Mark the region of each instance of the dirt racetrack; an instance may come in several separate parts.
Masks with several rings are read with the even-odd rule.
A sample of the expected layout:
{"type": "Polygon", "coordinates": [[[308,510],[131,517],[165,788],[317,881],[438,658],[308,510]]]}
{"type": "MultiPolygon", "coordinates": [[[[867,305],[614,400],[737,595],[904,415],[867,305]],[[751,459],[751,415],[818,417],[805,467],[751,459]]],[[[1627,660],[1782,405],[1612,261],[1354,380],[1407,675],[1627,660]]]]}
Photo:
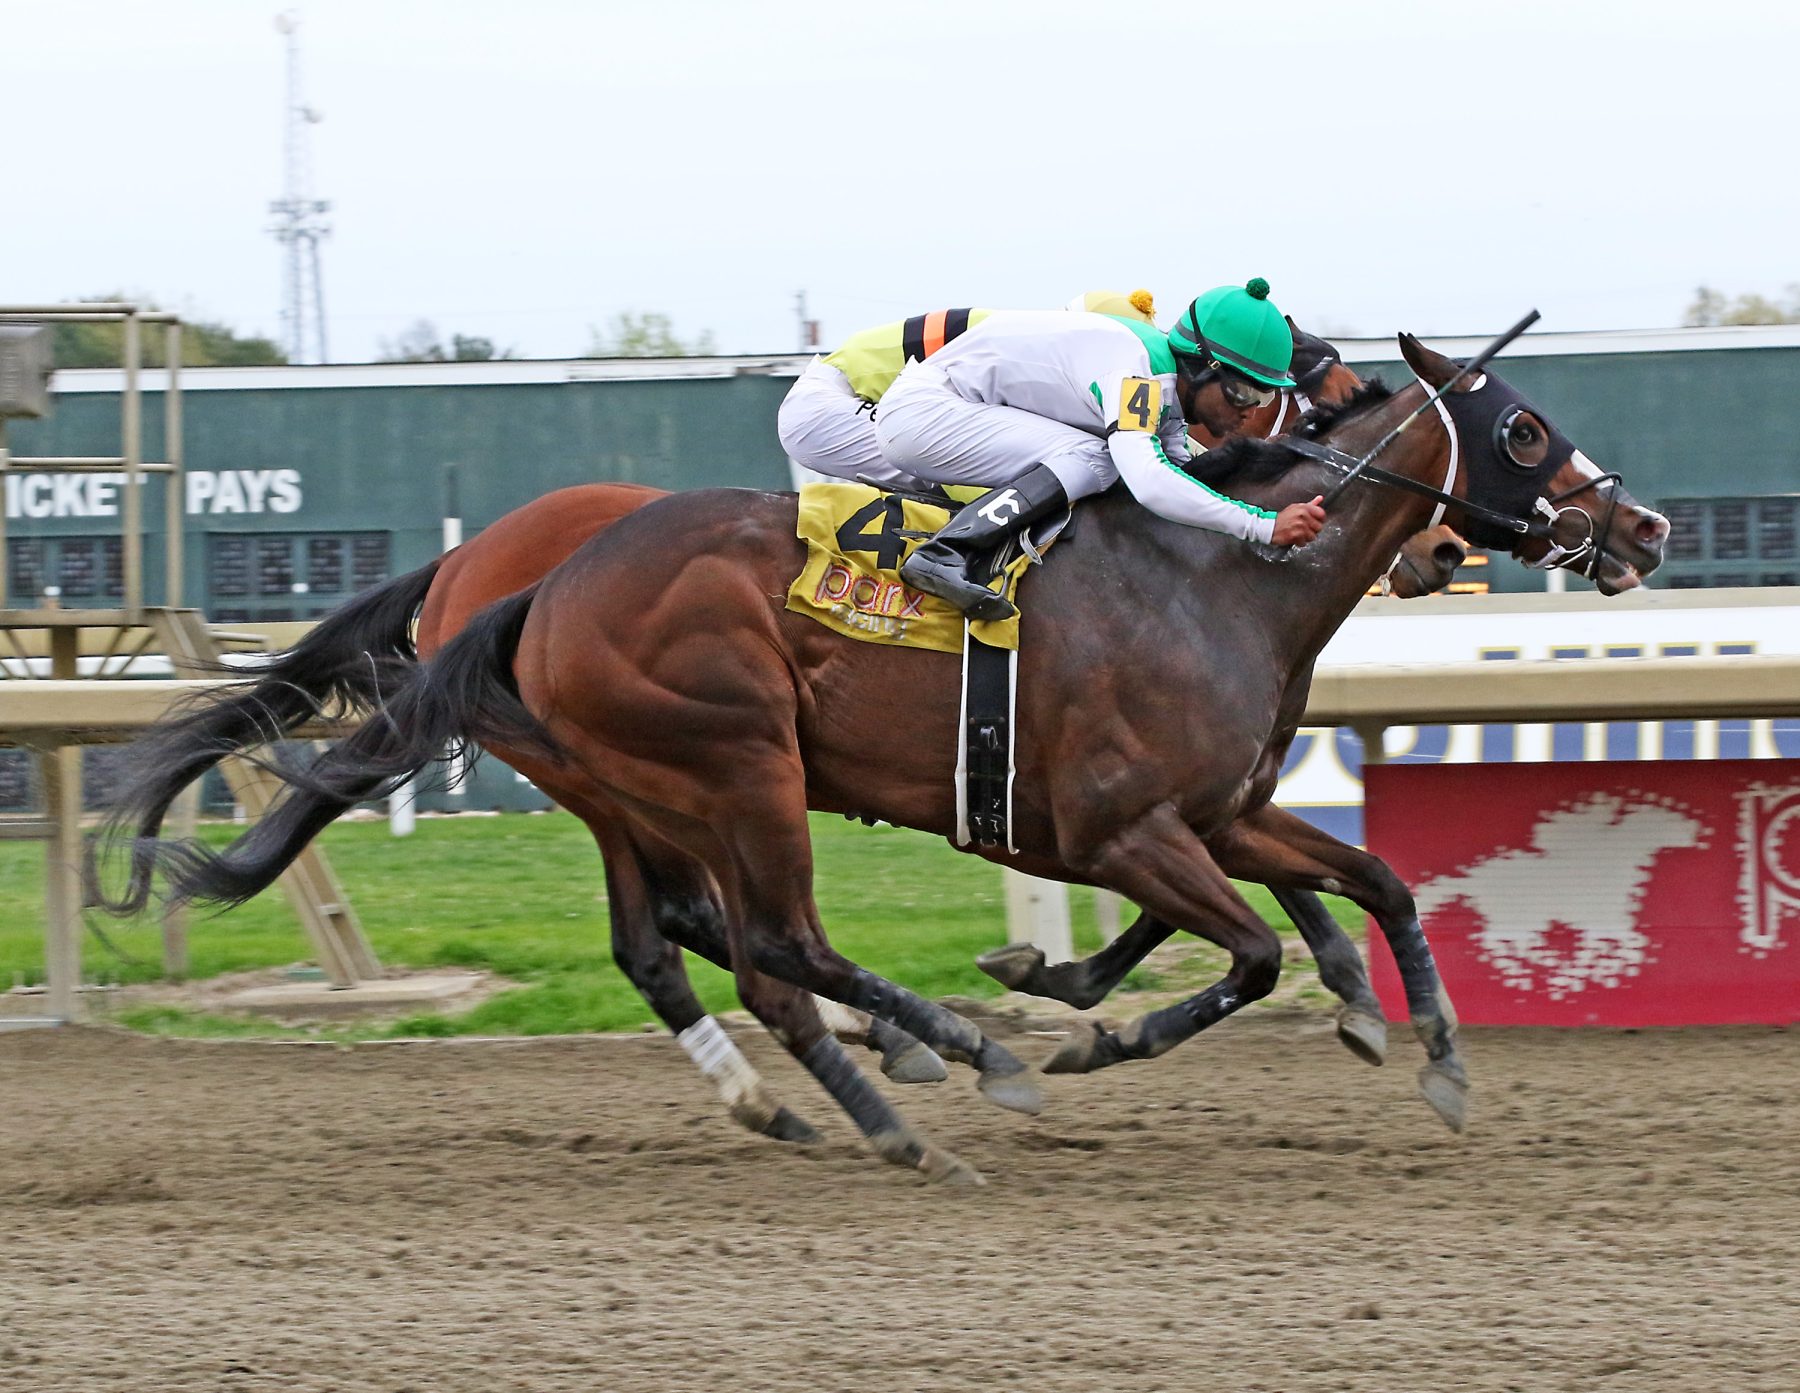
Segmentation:
{"type": "MultiPolygon", "coordinates": [[[[914,1121],[990,1177],[983,1190],[936,1189],[866,1156],[809,1081],[765,1043],[746,1038],[752,1056],[787,1101],[829,1132],[824,1146],[793,1150],[737,1131],[672,1042],[659,1038],[331,1047],[165,1042],[78,1030],[0,1035],[0,1390],[354,1390],[363,1393],[1018,1389],[1041,1390],[1792,1390],[1800,1385],[1800,1033],[1471,1031],[1467,1053],[1478,1087],[1470,1135],[1451,1138],[1411,1091],[1419,1050],[1397,1030],[1389,1066],[1372,1071],[1338,1048],[1321,1016],[1270,1013],[1228,1025],[1160,1061],[1052,1083],[1052,1108],[1034,1121],[986,1106],[963,1070],[938,1087],[890,1090],[914,1121]]],[[[1019,1052],[1048,1055],[1053,1042],[1025,1037],[1019,1052]]]]}

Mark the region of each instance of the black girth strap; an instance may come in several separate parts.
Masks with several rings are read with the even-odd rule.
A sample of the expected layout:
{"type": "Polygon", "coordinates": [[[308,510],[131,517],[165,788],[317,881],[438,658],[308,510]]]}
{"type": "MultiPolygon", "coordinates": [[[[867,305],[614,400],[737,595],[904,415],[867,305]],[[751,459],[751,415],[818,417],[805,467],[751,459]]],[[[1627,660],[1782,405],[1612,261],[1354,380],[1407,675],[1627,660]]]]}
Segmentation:
{"type": "Polygon", "coordinates": [[[959,812],[958,842],[965,845],[972,840],[984,846],[1003,846],[1012,851],[1010,824],[1017,652],[985,644],[965,629],[964,671],[958,796],[959,812]]]}

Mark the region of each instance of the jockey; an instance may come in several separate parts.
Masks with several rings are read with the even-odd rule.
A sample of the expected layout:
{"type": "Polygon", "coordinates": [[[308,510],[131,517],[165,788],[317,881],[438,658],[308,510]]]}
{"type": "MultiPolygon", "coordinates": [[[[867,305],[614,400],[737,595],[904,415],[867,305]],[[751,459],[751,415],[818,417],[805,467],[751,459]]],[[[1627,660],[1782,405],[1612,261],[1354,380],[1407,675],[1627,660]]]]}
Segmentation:
{"type": "Polygon", "coordinates": [[[933,482],[992,486],[907,559],[900,572],[906,583],[947,600],[975,619],[1000,619],[1015,612],[1009,601],[982,584],[976,566],[1010,537],[1078,500],[1101,492],[1121,477],[1138,501],[1165,518],[1261,543],[1304,544],[1316,537],[1325,519],[1319,500],[1291,505],[1276,514],[1219,494],[1178,468],[1190,458],[1187,429],[1191,421],[1222,438],[1278,389],[1292,386],[1293,335],[1259,277],[1243,287],[1219,286],[1194,300],[1167,336],[1140,322],[1094,314],[996,312],[927,361],[909,362],[883,398],[876,436],[890,468],[933,482]]]}
{"type": "MultiPolygon", "coordinates": [[[[925,359],[994,312],[986,309],[952,309],[913,317],[856,333],[832,354],[813,360],[794,383],[778,411],[778,434],[784,451],[798,463],[821,473],[852,481],[860,479],[885,487],[919,487],[919,481],[888,463],[877,444],[874,425],[876,405],[907,363],[925,359]]],[[[1129,295],[1097,290],[1076,297],[1066,309],[1131,318],[1154,327],[1152,296],[1139,289],[1129,295]]]]}

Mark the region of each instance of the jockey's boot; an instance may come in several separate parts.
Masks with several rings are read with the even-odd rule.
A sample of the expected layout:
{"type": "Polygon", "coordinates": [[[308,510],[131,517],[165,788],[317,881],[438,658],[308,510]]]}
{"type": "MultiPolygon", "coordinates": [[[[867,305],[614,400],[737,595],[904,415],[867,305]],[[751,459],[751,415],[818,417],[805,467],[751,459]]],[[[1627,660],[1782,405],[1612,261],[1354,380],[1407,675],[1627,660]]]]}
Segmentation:
{"type": "Polygon", "coordinates": [[[1046,465],[1038,464],[1009,484],[992,490],[965,505],[949,523],[910,555],[900,569],[903,582],[946,600],[974,620],[1005,620],[1018,611],[1005,597],[983,585],[980,570],[998,548],[1028,526],[1067,507],[1069,500],[1059,480],[1046,465]]]}

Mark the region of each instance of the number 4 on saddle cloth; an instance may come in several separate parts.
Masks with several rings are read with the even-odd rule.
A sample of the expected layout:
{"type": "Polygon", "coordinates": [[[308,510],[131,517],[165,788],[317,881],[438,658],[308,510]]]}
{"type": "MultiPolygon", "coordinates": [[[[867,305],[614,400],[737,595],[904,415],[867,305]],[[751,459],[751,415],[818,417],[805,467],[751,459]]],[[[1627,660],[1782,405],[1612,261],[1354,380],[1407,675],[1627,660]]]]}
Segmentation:
{"type": "MultiPolygon", "coordinates": [[[[1011,851],[1010,814],[1020,614],[999,621],[970,621],[947,602],[904,585],[898,569],[910,552],[948,522],[954,508],[912,495],[885,492],[867,485],[833,482],[804,485],[799,498],[797,535],[807,546],[807,562],[789,589],[785,607],[859,641],[964,654],[961,735],[957,772],[958,844],[1006,845],[1011,851]]],[[[1033,528],[1025,546],[1009,545],[994,558],[990,575],[1016,605],[1023,573],[1067,527],[1068,513],[1033,528]]],[[[987,491],[974,487],[947,490],[957,505],[987,491]]]]}

